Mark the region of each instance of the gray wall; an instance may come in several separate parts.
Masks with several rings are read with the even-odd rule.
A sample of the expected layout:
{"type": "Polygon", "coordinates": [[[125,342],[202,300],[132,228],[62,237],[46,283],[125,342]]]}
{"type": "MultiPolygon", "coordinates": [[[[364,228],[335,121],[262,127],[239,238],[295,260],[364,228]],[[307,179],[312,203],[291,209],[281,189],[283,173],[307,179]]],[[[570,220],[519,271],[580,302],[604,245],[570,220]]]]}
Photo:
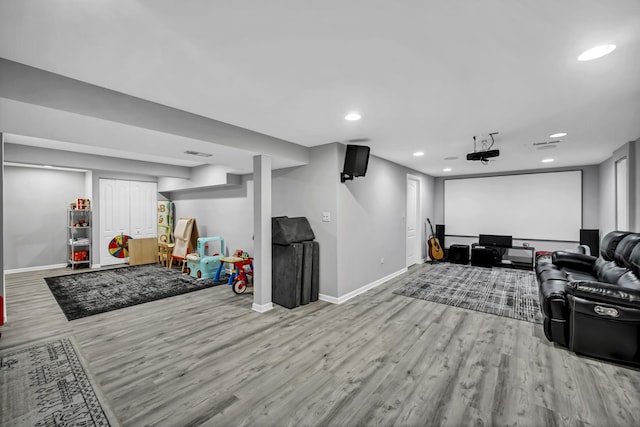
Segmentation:
{"type": "Polygon", "coordinates": [[[192,217],[196,219],[200,237],[207,237],[220,236],[224,238],[225,244],[225,255],[230,255],[235,249],[242,249],[254,256],[253,237],[253,178],[249,175],[244,175],[241,185],[202,190],[192,190],[180,192],[171,192],[168,198],[174,202],[176,219],[182,217],[192,217]]]}
{"type": "MultiPolygon", "coordinates": [[[[514,172],[512,173],[501,173],[500,175],[517,175],[527,173],[550,172],[572,170],[582,170],[582,205],[583,203],[582,224],[582,228],[600,228],[601,224],[601,198],[600,194],[602,185],[600,177],[600,171],[601,167],[597,165],[563,168],[556,168],[514,172]]],[[[444,180],[448,178],[440,177],[435,179],[435,207],[436,205],[435,217],[438,223],[442,224],[444,213],[444,180]]],[[[531,241],[530,244],[538,250],[556,250],[570,248],[574,243],[545,241],[531,241]]],[[[445,239],[445,246],[447,247],[454,243],[467,244],[478,241],[475,239],[471,239],[454,236],[445,239]]],[[[551,209],[552,207],[545,205],[543,200],[532,200],[529,209],[551,209]]],[[[479,175],[468,175],[463,177],[486,176],[498,175],[498,174],[488,174],[479,175]]],[[[514,244],[521,244],[523,241],[514,241],[514,244]]],[[[461,178],[462,176],[454,178],[461,178]]]]}
{"type": "MultiPolygon", "coordinates": [[[[433,213],[433,178],[381,159],[371,155],[366,177],[356,178],[343,184],[338,177],[342,169],[346,147],[339,142],[311,148],[310,164],[299,167],[273,171],[273,215],[304,216],[308,218],[320,247],[320,293],[331,297],[338,298],[389,275],[402,270],[406,267],[406,240],[405,224],[407,172],[421,178],[422,220],[433,213]],[[330,212],[331,222],[322,222],[322,212],[330,212]]],[[[424,236],[423,228],[420,236],[424,236]]]]}
{"type": "Polygon", "coordinates": [[[640,232],[640,137],[633,142],[634,148],[634,174],[635,174],[632,178],[634,185],[634,190],[632,194],[633,198],[632,201],[635,201],[634,208],[635,206],[635,221],[634,232],[640,232]]]}
{"type": "MultiPolygon", "coordinates": [[[[337,254],[338,270],[338,296],[343,296],[381,278],[388,276],[406,268],[406,218],[407,196],[407,173],[420,178],[421,218],[417,218],[421,225],[419,233],[422,244],[422,258],[426,258],[424,220],[433,215],[434,183],[433,178],[371,155],[366,176],[342,184],[338,183],[338,250],[337,254]]],[[[339,145],[339,159],[343,159],[346,149],[344,145],[339,145]]]]}
{"type": "MultiPolygon", "coordinates": [[[[405,239],[406,173],[412,173],[422,178],[422,210],[425,217],[432,212],[433,179],[372,156],[367,176],[345,184],[339,182],[345,146],[335,143],[311,148],[309,165],[272,171],[272,216],[307,217],[320,245],[320,293],[337,298],[388,275],[403,269],[405,265],[405,239]],[[331,222],[322,222],[322,212],[331,213],[331,222]],[[384,256],[385,264],[379,263],[384,256]]],[[[219,235],[225,238],[225,242],[230,250],[241,248],[252,252],[253,246],[251,225],[253,212],[252,200],[253,184],[251,177],[245,176],[241,188],[233,187],[203,191],[197,190],[171,193],[170,197],[175,203],[177,216],[194,216],[197,220],[201,235],[219,235]]]]}
{"type": "MultiPolygon", "coordinates": [[[[0,297],[4,297],[5,278],[4,247],[5,238],[4,223],[4,158],[4,134],[0,132],[0,200],[2,200],[2,212],[0,212],[0,236],[2,239],[2,245],[0,245],[0,267],[2,270],[2,275],[0,285],[0,297]]],[[[0,324],[4,324],[4,314],[0,320],[0,324]]],[[[2,301],[2,312],[5,313],[4,306],[4,301],[2,301]]]]}
{"type": "Polygon", "coordinates": [[[77,172],[4,166],[4,199],[3,203],[4,219],[4,233],[3,240],[8,246],[4,256],[4,268],[8,270],[50,265],[67,264],[67,211],[69,203],[80,197],[85,197],[85,173],[77,172]]]}
{"type": "Polygon", "coordinates": [[[272,188],[272,216],[307,217],[313,230],[320,247],[320,294],[338,297],[338,268],[337,263],[338,241],[338,230],[337,223],[339,216],[337,200],[337,187],[339,183],[338,170],[338,144],[330,144],[314,147],[310,150],[310,164],[303,166],[273,171],[272,188]],[[329,212],[331,216],[331,222],[322,222],[322,212],[329,212]]]}

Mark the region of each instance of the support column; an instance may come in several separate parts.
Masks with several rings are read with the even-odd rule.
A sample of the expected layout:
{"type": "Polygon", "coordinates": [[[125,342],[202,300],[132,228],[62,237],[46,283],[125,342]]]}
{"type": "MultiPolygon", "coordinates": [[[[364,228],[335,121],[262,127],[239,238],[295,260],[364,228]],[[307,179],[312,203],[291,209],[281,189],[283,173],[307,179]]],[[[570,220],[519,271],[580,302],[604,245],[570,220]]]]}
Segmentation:
{"type": "Polygon", "coordinates": [[[254,300],[252,310],[262,313],[273,308],[272,299],[272,281],[271,214],[271,158],[263,155],[258,155],[253,157],[254,197],[253,203],[254,219],[254,300]]]}

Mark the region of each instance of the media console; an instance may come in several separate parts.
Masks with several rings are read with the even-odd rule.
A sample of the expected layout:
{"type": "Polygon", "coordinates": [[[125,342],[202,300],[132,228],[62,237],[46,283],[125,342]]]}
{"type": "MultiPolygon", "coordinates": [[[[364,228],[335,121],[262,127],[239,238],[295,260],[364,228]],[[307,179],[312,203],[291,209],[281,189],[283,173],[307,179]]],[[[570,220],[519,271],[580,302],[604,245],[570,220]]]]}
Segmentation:
{"type": "MultiPolygon", "coordinates": [[[[530,246],[513,246],[510,248],[497,248],[502,252],[501,257],[494,264],[494,266],[528,270],[533,270],[535,263],[535,248],[530,246]]],[[[477,248],[482,248],[479,246],[475,246],[472,250],[472,265],[473,263],[473,250],[477,248]]]]}
{"type": "Polygon", "coordinates": [[[512,236],[488,235],[479,235],[479,243],[472,245],[471,254],[471,264],[474,265],[488,267],[498,266],[508,268],[512,268],[529,270],[533,270],[535,263],[535,248],[528,246],[512,246],[512,236]]]}

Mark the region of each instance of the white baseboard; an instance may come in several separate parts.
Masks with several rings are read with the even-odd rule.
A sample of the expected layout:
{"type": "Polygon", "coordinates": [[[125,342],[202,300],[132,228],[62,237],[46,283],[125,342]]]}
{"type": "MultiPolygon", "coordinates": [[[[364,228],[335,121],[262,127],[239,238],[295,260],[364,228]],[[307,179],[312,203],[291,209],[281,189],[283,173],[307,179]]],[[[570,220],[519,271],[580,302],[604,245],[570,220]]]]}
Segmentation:
{"type": "Polygon", "coordinates": [[[394,278],[408,271],[406,267],[404,268],[384,277],[363,286],[340,297],[335,297],[323,294],[319,294],[319,299],[323,301],[335,304],[341,304],[352,298],[356,296],[380,285],[385,282],[394,278]]]}
{"type": "Polygon", "coordinates": [[[50,269],[64,268],[68,264],[64,263],[62,264],[58,264],[39,266],[22,268],[5,270],[5,274],[10,274],[28,272],[38,271],[50,269]]]}
{"type": "Polygon", "coordinates": [[[320,293],[318,299],[319,297],[319,300],[327,302],[334,304],[339,304],[345,301],[340,301],[340,299],[335,297],[323,294],[320,293]]]}
{"type": "Polygon", "coordinates": [[[273,304],[274,303],[270,302],[265,304],[260,305],[255,303],[252,304],[252,310],[253,310],[259,313],[263,313],[273,309],[273,304]]]}

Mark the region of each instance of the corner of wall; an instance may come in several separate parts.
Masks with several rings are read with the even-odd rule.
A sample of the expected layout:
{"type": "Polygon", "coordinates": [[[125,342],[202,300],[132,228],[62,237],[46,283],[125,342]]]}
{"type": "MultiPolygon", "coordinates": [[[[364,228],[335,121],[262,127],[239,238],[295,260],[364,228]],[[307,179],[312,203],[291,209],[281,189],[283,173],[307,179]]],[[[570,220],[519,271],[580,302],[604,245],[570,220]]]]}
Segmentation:
{"type": "MultiPolygon", "coordinates": [[[[0,326],[6,321],[6,304],[4,300],[5,290],[4,256],[4,216],[3,212],[0,212],[0,237],[2,237],[2,245],[0,245],[0,267],[2,270],[2,275],[0,285],[0,310],[2,313],[0,316],[0,326]]],[[[1,131],[0,134],[0,200],[4,200],[4,135],[1,131]]]]}

